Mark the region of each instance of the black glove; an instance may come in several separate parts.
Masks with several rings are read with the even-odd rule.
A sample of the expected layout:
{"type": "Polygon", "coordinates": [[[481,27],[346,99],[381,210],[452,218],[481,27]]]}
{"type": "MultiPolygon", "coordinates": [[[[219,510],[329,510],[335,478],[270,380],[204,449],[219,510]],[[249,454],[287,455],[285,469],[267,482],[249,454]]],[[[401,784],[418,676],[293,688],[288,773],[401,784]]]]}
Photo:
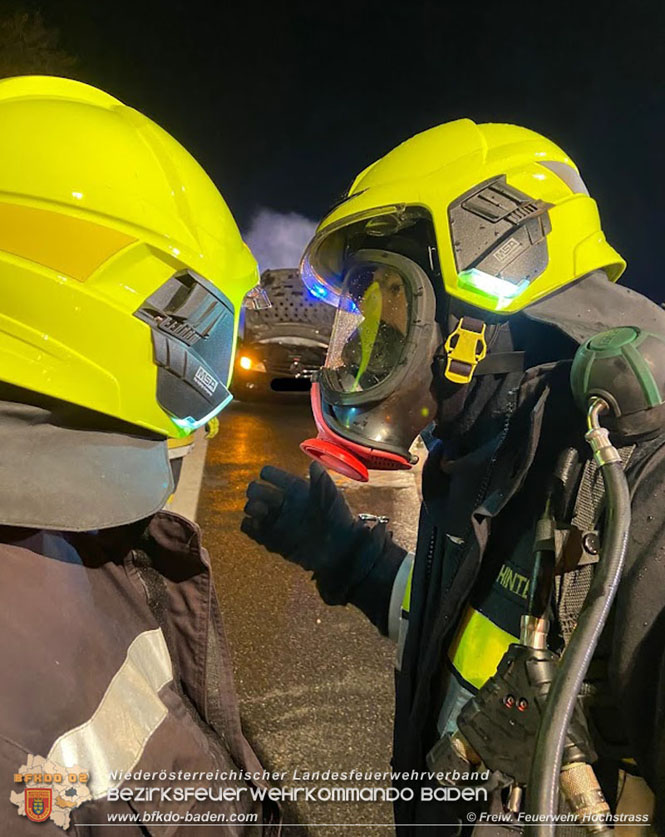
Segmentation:
{"type": "Polygon", "coordinates": [[[318,462],[310,464],[309,482],[273,466],[265,466],[260,473],[261,482],[251,482],[247,489],[248,500],[241,529],[256,542],[311,571],[323,600],[328,604],[345,604],[350,602],[361,608],[383,632],[387,632],[387,611],[394,577],[406,552],[393,543],[384,523],[370,528],[355,518],[331,478],[318,462]]]}

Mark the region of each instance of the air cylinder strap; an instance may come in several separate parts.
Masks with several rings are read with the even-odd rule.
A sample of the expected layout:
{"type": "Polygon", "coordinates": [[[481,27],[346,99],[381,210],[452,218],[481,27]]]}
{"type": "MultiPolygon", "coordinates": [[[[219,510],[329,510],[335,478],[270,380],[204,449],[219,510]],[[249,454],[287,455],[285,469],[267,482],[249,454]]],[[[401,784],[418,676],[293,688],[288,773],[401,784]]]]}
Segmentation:
{"type": "MultiPolygon", "coordinates": [[[[555,590],[557,605],[557,614],[564,641],[566,645],[575,628],[580,613],[593,579],[594,566],[599,558],[600,541],[597,527],[603,510],[605,493],[602,476],[595,462],[591,459],[585,463],[575,501],[569,537],[573,531],[578,535],[582,551],[576,567],[555,577],[555,590]]],[[[619,453],[625,469],[635,449],[635,445],[620,448],[619,453]]]]}

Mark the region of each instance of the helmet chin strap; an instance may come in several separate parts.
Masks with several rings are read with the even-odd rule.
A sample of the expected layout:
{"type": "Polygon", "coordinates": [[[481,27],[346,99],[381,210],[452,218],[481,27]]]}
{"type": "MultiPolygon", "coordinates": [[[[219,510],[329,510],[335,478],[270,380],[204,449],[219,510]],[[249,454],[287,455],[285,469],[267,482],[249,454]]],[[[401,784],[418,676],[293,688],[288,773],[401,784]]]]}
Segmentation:
{"type": "Polygon", "coordinates": [[[456,436],[468,429],[496,389],[494,384],[487,376],[501,376],[525,370],[525,352],[510,350],[512,339],[508,322],[489,325],[477,318],[466,316],[453,317],[453,322],[457,321],[440,351],[434,355],[432,370],[433,374],[432,393],[438,405],[436,420],[437,429],[445,434],[451,433],[456,436]]]}
{"type": "Polygon", "coordinates": [[[521,351],[493,351],[492,347],[500,343],[512,343],[512,340],[505,340],[504,335],[509,333],[508,323],[488,324],[479,318],[463,314],[450,332],[443,346],[445,363],[442,373],[447,380],[457,384],[466,384],[471,382],[472,378],[481,375],[496,375],[525,370],[525,353],[521,351]]]}
{"type": "Polygon", "coordinates": [[[513,372],[524,371],[526,355],[525,351],[512,351],[510,352],[497,352],[488,354],[477,366],[474,375],[476,377],[487,375],[497,375],[508,374],[513,372]]]}

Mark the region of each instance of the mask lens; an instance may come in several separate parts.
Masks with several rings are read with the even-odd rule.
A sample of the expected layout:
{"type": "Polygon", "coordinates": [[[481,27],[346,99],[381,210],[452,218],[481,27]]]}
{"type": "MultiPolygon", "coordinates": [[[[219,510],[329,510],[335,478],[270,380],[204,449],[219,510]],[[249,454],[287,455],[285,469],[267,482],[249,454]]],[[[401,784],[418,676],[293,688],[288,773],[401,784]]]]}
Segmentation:
{"type": "Polygon", "coordinates": [[[352,267],[345,278],[341,293],[325,367],[328,371],[328,384],[341,392],[363,392],[380,384],[396,369],[403,355],[409,328],[411,309],[410,287],[400,272],[394,266],[383,264],[363,264],[352,267]]]}

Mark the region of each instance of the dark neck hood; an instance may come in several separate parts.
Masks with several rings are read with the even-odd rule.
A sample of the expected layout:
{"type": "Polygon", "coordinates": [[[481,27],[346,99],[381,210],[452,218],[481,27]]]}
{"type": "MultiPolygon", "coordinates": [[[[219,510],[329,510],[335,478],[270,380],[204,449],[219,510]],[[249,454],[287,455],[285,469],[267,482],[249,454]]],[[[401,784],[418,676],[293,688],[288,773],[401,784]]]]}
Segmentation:
{"type": "Polygon", "coordinates": [[[594,271],[576,282],[530,306],[523,311],[523,316],[534,322],[552,326],[579,345],[595,334],[611,328],[623,326],[633,326],[665,335],[665,310],[636,291],[609,281],[603,271],[594,271]]]}
{"type": "Polygon", "coordinates": [[[6,526],[79,532],[120,526],[149,517],[163,507],[174,487],[165,439],[145,433],[139,429],[61,401],[3,385],[0,389],[0,525],[6,526]]]}

